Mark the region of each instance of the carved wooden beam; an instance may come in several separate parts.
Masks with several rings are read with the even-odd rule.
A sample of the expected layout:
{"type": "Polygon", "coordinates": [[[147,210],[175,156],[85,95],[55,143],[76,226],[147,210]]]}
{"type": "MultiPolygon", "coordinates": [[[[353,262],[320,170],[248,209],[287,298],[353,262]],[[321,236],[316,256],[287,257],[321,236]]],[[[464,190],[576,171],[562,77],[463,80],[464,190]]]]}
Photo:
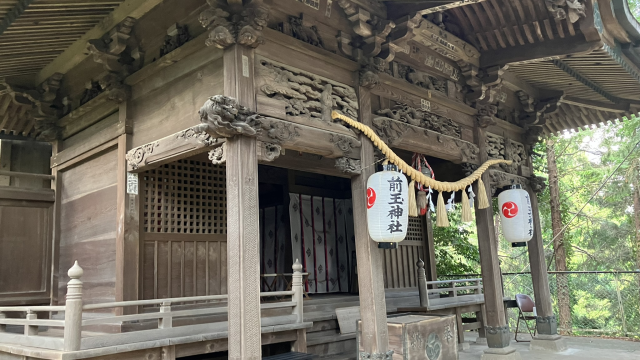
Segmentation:
{"type": "Polygon", "coordinates": [[[376,133],[385,143],[391,147],[437,157],[457,163],[477,163],[479,150],[475,144],[430,130],[386,117],[373,115],[373,128],[376,133]]]}
{"type": "Polygon", "coordinates": [[[258,140],[279,145],[283,148],[312,153],[332,158],[336,158],[346,156],[355,158],[359,153],[360,144],[355,135],[342,134],[268,117],[261,116],[238,104],[235,99],[220,95],[216,95],[210,98],[200,110],[200,116],[202,123],[207,125],[206,131],[214,137],[250,136],[257,137],[258,140]]]}
{"type": "Polygon", "coordinates": [[[216,147],[220,147],[224,141],[224,138],[216,138],[207,133],[207,125],[201,124],[181,131],[145,145],[140,146],[129,151],[126,156],[127,164],[127,170],[131,172],[139,172],[154,168],[164,164],[182,159],[211,150],[216,147]]]}
{"type": "Polygon", "coordinates": [[[507,173],[499,170],[491,169],[488,171],[490,179],[490,185],[491,193],[492,197],[497,195],[497,190],[501,188],[507,187],[518,184],[524,186],[522,187],[527,188],[530,186],[530,182],[529,178],[512,174],[507,173]]]}
{"type": "Polygon", "coordinates": [[[470,44],[441,28],[435,24],[425,19],[421,21],[419,26],[414,29],[415,36],[413,40],[423,44],[440,54],[457,62],[459,65],[468,64],[478,67],[480,64],[480,52],[470,44]]]}
{"type": "Polygon", "coordinates": [[[583,5],[580,0],[545,0],[546,5],[547,9],[552,16],[557,20],[563,20],[568,17],[571,24],[575,23],[581,18],[587,17],[586,16],[584,3],[583,5]]]}

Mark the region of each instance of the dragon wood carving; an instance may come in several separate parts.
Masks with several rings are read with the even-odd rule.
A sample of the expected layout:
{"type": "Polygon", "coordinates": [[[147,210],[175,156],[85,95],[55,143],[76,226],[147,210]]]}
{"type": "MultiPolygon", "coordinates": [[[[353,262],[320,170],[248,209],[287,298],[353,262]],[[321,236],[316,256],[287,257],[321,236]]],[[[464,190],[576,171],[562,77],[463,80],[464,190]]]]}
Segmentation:
{"type": "Polygon", "coordinates": [[[239,104],[236,99],[221,95],[216,95],[208,99],[199,111],[200,119],[202,123],[208,125],[208,132],[217,134],[223,137],[232,137],[236,135],[257,136],[260,129],[260,116],[251,111],[247,108],[239,104]]]}

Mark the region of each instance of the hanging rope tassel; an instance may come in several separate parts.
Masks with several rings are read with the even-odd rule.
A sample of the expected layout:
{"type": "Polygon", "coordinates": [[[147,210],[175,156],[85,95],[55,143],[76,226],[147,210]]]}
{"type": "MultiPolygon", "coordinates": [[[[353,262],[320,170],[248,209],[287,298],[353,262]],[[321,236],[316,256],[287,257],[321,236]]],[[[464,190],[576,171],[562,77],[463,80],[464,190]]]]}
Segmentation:
{"type": "Polygon", "coordinates": [[[427,198],[427,193],[424,191],[419,191],[417,195],[417,205],[418,211],[420,216],[424,216],[427,212],[428,201],[427,198]]]}
{"type": "Polygon", "coordinates": [[[485,209],[489,207],[489,203],[486,191],[486,188],[482,180],[482,178],[478,178],[478,192],[477,196],[478,200],[478,209],[485,209]]]}
{"type": "Polygon", "coordinates": [[[463,188],[462,193],[462,198],[461,205],[462,209],[461,220],[464,222],[469,222],[473,221],[471,210],[469,202],[469,199],[465,190],[463,188]]]}
{"type": "Polygon", "coordinates": [[[415,185],[415,181],[412,180],[409,185],[409,216],[412,217],[418,217],[418,210],[416,202],[416,196],[415,192],[416,190],[415,185]]]}
{"type": "Polygon", "coordinates": [[[443,197],[442,192],[439,192],[438,199],[437,198],[436,220],[436,226],[441,227],[448,227],[450,226],[447,215],[447,211],[445,205],[443,197]]]}

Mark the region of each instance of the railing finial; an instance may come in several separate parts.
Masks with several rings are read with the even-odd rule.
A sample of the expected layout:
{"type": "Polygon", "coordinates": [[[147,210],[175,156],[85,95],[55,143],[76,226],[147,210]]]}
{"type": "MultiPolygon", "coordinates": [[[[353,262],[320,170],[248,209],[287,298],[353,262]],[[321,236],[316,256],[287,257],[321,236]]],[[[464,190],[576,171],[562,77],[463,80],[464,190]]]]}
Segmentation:
{"type": "Polygon", "coordinates": [[[74,264],[68,271],[68,276],[72,279],[76,279],[74,280],[80,279],[83,275],[83,270],[79,265],[77,259],[74,263],[74,264]]]}
{"type": "Polygon", "coordinates": [[[424,268],[425,263],[424,263],[422,259],[419,258],[418,262],[416,262],[416,266],[419,268],[424,268]]]}
{"type": "Polygon", "coordinates": [[[296,260],[293,265],[292,268],[294,272],[301,272],[302,270],[302,265],[299,260],[300,259],[296,259],[296,260]]]}

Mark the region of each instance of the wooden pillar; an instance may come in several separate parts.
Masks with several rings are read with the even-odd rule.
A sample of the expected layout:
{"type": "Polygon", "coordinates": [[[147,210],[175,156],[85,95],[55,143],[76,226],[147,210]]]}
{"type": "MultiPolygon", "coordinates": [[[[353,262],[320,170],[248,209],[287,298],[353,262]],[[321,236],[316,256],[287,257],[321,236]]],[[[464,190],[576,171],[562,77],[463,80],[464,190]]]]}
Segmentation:
{"type": "MultiPolygon", "coordinates": [[[[52,238],[51,261],[51,274],[50,283],[51,305],[59,305],[64,299],[59,299],[59,272],[60,236],[61,214],[61,205],[62,207],[61,197],[63,186],[61,177],[62,173],[57,166],[51,168],[51,172],[54,178],[51,183],[51,187],[55,192],[55,201],[53,206],[52,227],[52,238]]],[[[57,140],[52,143],[52,156],[57,154],[63,150],[63,140],[57,140]]]]}
{"type": "Polygon", "coordinates": [[[537,329],[539,334],[546,335],[557,335],[557,320],[553,311],[550,292],[546,262],[544,254],[544,245],[542,237],[540,218],[539,213],[538,200],[535,193],[528,189],[531,200],[533,214],[534,228],[534,233],[533,237],[528,243],[528,248],[531,272],[537,316],[537,329]]]}
{"type": "MultiPolygon", "coordinates": [[[[116,244],[116,288],[115,295],[116,301],[126,301],[139,299],[139,290],[141,282],[141,254],[139,236],[139,201],[138,174],[128,174],[126,157],[127,151],[131,149],[131,138],[132,120],[128,113],[128,100],[119,105],[119,122],[125,126],[125,133],[118,137],[117,191],[116,244]]],[[[127,308],[116,308],[116,314],[130,314],[138,312],[136,306],[127,308]]]]}
{"type": "MultiPolygon", "coordinates": [[[[256,154],[256,138],[237,135],[227,139],[225,146],[226,162],[227,206],[227,244],[228,292],[228,314],[229,324],[228,339],[229,359],[261,359],[260,281],[259,268],[258,179],[258,162],[256,154]]],[[[253,84],[253,69],[254,49],[239,45],[233,45],[224,51],[224,87],[225,95],[237,99],[241,105],[255,111],[255,94],[253,84]]]]}
{"type": "MultiPolygon", "coordinates": [[[[361,318],[362,322],[362,341],[365,352],[371,354],[371,358],[375,358],[373,354],[386,354],[388,347],[388,334],[386,318],[386,308],[383,275],[383,252],[369,236],[367,223],[366,192],[367,180],[375,171],[375,166],[368,166],[374,163],[374,155],[373,144],[361,134],[360,136],[362,142],[361,153],[361,162],[364,167],[361,174],[352,178],[351,186],[352,190],[354,227],[361,318]]],[[[372,122],[371,113],[371,94],[369,89],[362,87],[358,87],[360,122],[371,126],[372,122]]]]}
{"type": "MultiPolygon", "coordinates": [[[[493,219],[493,210],[491,206],[487,209],[475,209],[478,240],[486,310],[485,326],[488,348],[504,348],[510,345],[510,335],[509,328],[506,322],[503,301],[501,274],[498,256],[493,219]]],[[[485,128],[476,125],[476,142],[479,148],[480,163],[487,161],[488,157],[485,144],[486,134],[485,128]]],[[[482,177],[486,189],[478,189],[477,182],[473,186],[476,194],[484,190],[490,198],[490,180],[488,172],[485,172],[482,177]]]]}

